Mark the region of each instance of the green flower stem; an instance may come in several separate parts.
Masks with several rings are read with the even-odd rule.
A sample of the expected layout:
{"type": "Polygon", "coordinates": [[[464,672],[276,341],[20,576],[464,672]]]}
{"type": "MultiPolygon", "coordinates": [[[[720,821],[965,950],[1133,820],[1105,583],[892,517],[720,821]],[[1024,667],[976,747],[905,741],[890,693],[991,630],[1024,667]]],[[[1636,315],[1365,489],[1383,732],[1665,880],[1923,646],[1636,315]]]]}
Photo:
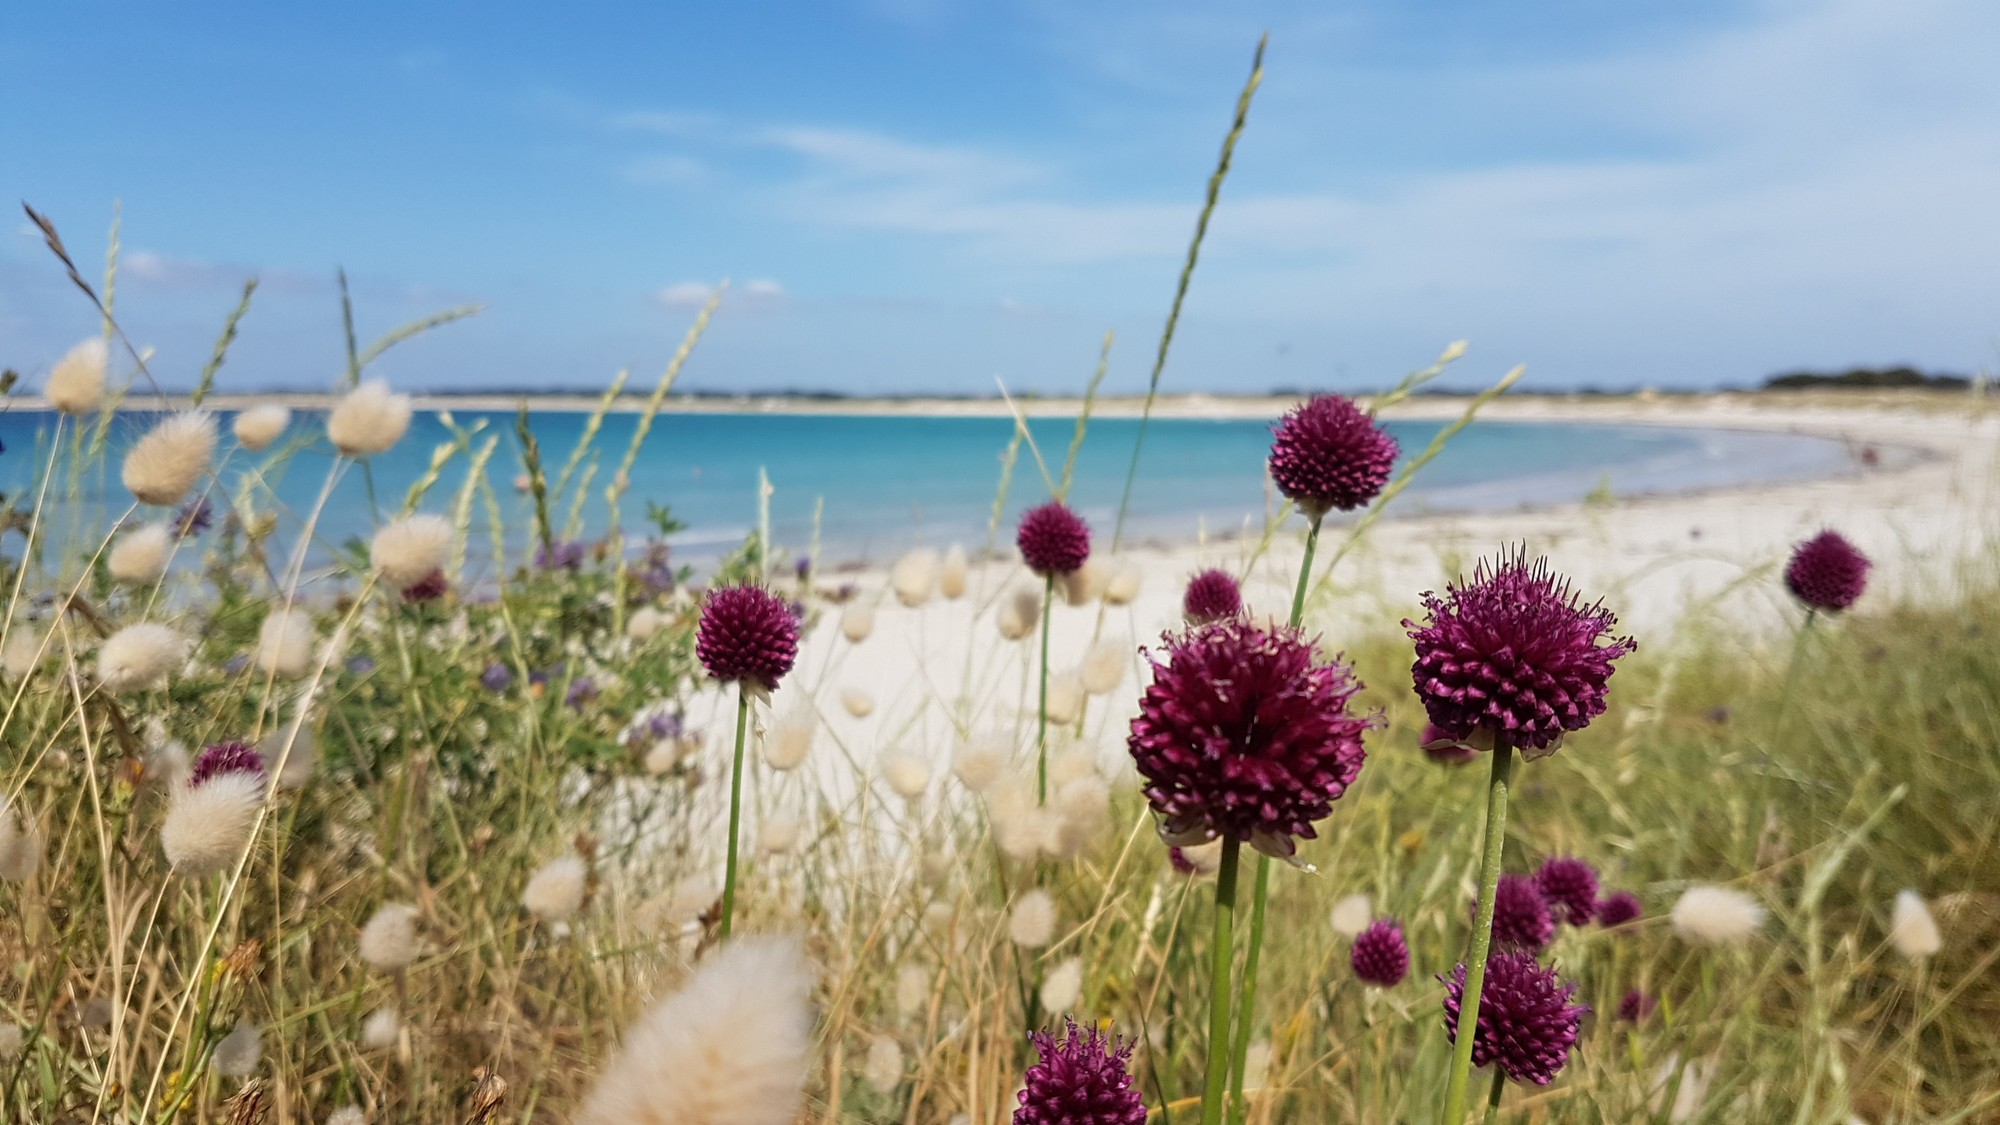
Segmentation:
{"type": "Polygon", "coordinates": [[[745,742],[749,705],[749,690],[747,685],[739,682],[733,765],[732,769],[725,883],[719,933],[725,939],[731,936],[738,870],[741,802],[745,742]]]}
{"type": "Polygon", "coordinates": [[[1487,963],[1490,955],[1496,892],[1501,868],[1513,757],[1511,742],[1503,735],[1496,734],[1493,752],[1479,896],[1459,1020],[1442,1122],[1446,1125],[1462,1125],[1465,1118],[1472,1053],[1487,963]]]}
{"type": "MultiPolygon", "coordinates": [[[[1260,853],[1257,860],[1244,976],[1239,1009],[1242,1018],[1237,1023],[1231,1056],[1231,1122],[1240,1124],[1247,1117],[1248,1107],[1243,1097],[1245,1065],[1253,1028],[1271,865],[1270,857],[1260,853]]],[[[1295,628],[1301,624],[1308,586],[1324,514],[1311,517],[1288,623],[1295,628]]]]}
{"type": "Polygon", "coordinates": [[[1055,575],[1052,573],[1046,577],[1041,613],[1038,719],[1038,802],[1043,805],[1047,804],[1048,744],[1048,686],[1049,680],[1050,622],[1052,605],[1055,594],[1055,575]]]}
{"type": "Polygon", "coordinates": [[[1232,838],[1224,837],[1217,875],[1210,971],[1211,998],[1202,1119],[1202,1125],[1220,1125],[1223,1120],[1223,1100],[1229,1072],[1228,1053],[1230,1043],[1233,953],[1233,929],[1240,842],[1232,838]]]}
{"type": "Polygon", "coordinates": [[[1811,633],[1818,616],[1817,610],[1809,609],[1806,617],[1797,634],[1780,697],[1773,719],[1774,728],[1780,730],[1794,692],[1811,633]]]}
{"type": "Polygon", "coordinates": [[[1505,1074],[1503,1070],[1495,1065],[1492,1084],[1483,1125],[1495,1125],[1498,1119],[1499,1109],[1503,1095],[1505,1074]]]}

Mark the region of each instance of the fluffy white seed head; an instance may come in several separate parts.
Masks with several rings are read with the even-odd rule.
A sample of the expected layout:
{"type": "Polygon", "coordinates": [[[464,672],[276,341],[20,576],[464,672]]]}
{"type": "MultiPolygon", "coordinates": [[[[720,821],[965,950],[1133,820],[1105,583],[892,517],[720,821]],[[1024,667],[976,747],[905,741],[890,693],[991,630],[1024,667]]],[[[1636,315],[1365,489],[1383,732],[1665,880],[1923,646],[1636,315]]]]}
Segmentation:
{"type": "Polygon", "coordinates": [[[243,411],[236,416],[233,422],[233,431],[240,445],[251,451],[265,451],[291,423],[291,410],[282,404],[262,404],[243,411]]]}
{"type": "Polygon", "coordinates": [[[400,590],[416,584],[441,569],[446,562],[455,532],[451,522],[436,514],[416,513],[393,520],[377,531],[371,543],[371,563],[374,569],[387,583],[400,590]]]}
{"type": "Polygon", "coordinates": [[[1047,972],[1043,979],[1040,990],[1041,1005],[1044,1011],[1051,1014],[1075,1012],[1081,999],[1083,980],[1083,965],[1080,957],[1070,957],[1047,972]]]}
{"type": "Polygon", "coordinates": [[[770,727],[763,740],[762,749],[766,763],[772,768],[782,772],[792,770],[803,764],[811,749],[818,725],[817,717],[810,707],[801,705],[790,709],[770,727]]]}
{"type": "Polygon", "coordinates": [[[1017,587],[1002,599],[996,614],[997,626],[1004,639],[1012,641],[1022,640],[1036,630],[1041,612],[1041,591],[1024,585],[1017,587]]]}
{"type": "Polygon", "coordinates": [[[45,386],[45,395],[51,407],[62,413],[80,415],[96,411],[103,401],[109,350],[104,340],[98,337],[80,342],[61,358],[51,371],[45,386]]]}
{"type": "Polygon", "coordinates": [[[1372,920],[1372,904],[1369,896],[1364,893],[1354,893],[1337,900],[1331,910],[1331,927],[1337,935],[1352,940],[1369,926],[1372,920]]]}
{"type": "Polygon", "coordinates": [[[939,576],[939,590],[946,599],[956,600],[965,594],[969,586],[969,565],[966,551],[962,545],[954,544],[945,553],[939,576]]]}
{"type": "Polygon", "coordinates": [[[148,753],[145,763],[145,779],[172,793],[185,785],[192,765],[192,758],[185,744],[178,740],[169,739],[160,744],[148,753]]]}
{"type": "Polygon", "coordinates": [[[215,1045],[212,1055],[212,1064],[217,1073],[228,1078],[246,1078],[257,1069],[262,1053],[261,1036],[257,1027],[246,1018],[238,1019],[232,1031],[215,1045]]]}
{"type": "Polygon", "coordinates": [[[931,771],[929,760],[914,750],[898,749],[885,752],[878,761],[879,772],[893,791],[906,800],[914,801],[922,797],[929,786],[931,771]]]}
{"type": "Polygon", "coordinates": [[[923,1008],[930,995],[930,974],[923,965],[913,962],[907,962],[899,969],[896,978],[895,1000],[898,1013],[907,1020],[923,1008]]]}
{"type": "Polygon", "coordinates": [[[523,891],[522,904],[532,914],[545,923],[566,921],[580,909],[584,901],[589,873],[587,864],[582,857],[572,854],[553,859],[533,874],[523,891]]]}
{"type": "Polygon", "coordinates": [[[1143,571],[1136,563],[1128,562],[1118,565],[1106,582],[1103,599],[1106,604],[1114,606],[1131,605],[1137,598],[1143,585],[1143,571]]]}
{"type": "Polygon", "coordinates": [[[1900,954],[1912,960],[1920,960],[1936,954],[1941,948],[1942,938],[1939,928],[1924,898],[1914,890],[1906,890],[1898,893],[1894,904],[1890,934],[1891,941],[1900,954]]]}
{"type": "Polygon", "coordinates": [[[192,877],[217,874],[232,868],[250,844],[268,787],[261,773],[230,772],[211,777],[198,786],[177,789],[161,826],[161,844],[174,872],[192,877]]]}
{"type": "Polygon", "coordinates": [[[843,607],[839,621],[840,632],[849,642],[858,644],[867,639],[873,631],[876,620],[876,611],[874,605],[860,602],[852,602],[843,607]]]}
{"type": "Polygon", "coordinates": [[[811,994],[814,979],[797,938],[761,937],[738,938],[711,953],[677,993],[654,1006],[626,1034],[623,1048],[604,1071],[576,1120],[578,1125],[791,1125],[802,1109],[812,1033],[811,994]]]}
{"type": "Polygon", "coordinates": [[[418,907],[405,903],[387,903],[378,908],[363,927],[359,935],[357,951],[363,962],[378,970],[390,972],[407,968],[418,956],[418,907]]]}
{"type": "Polygon", "coordinates": [[[872,1037],[864,1066],[864,1077],[869,1086],[882,1095],[893,1093],[904,1077],[904,1056],[900,1045],[893,1037],[878,1034],[872,1037]]]}
{"type": "Polygon", "coordinates": [[[1009,916],[1008,931],[1010,939],[1018,946],[1029,949],[1038,949],[1048,945],[1053,938],[1056,924],[1056,905],[1048,893],[1039,889],[1033,889],[1023,894],[1016,902],[1009,916]]]}
{"type": "Polygon", "coordinates": [[[49,639],[46,632],[24,621],[16,621],[9,627],[4,647],[0,649],[0,662],[10,677],[17,681],[25,680],[48,654],[45,642],[49,639]]]}
{"type": "Polygon", "coordinates": [[[325,1125],[368,1125],[367,1119],[363,1110],[358,1105],[350,1105],[334,1111],[325,1121],[325,1125]]]}
{"type": "Polygon", "coordinates": [[[302,713],[264,737],[259,743],[257,749],[268,773],[275,778],[279,787],[285,789],[300,789],[311,780],[316,762],[316,743],[306,715],[302,713]]]}
{"type": "Polygon", "coordinates": [[[187,411],[164,418],[129,448],[122,469],[122,478],[128,490],[142,503],[165,506],[177,504],[187,496],[210,466],[218,440],[214,416],[204,411],[187,411]]]}
{"type": "Polygon", "coordinates": [[[966,789],[974,793],[985,793],[1011,769],[1013,753],[1011,743],[1004,735],[988,732],[973,737],[963,742],[955,749],[952,764],[953,775],[966,789]]]}
{"type": "Polygon", "coordinates": [[[387,383],[381,380],[370,380],[361,383],[346,395],[329,414],[326,426],[329,439],[341,453],[351,457],[366,457],[384,452],[394,446],[406,433],[411,422],[412,406],[409,396],[392,393],[387,383]]]}
{"type": "Polygon", "coordinates": [[[984,793],[995,844],[1009,857],[1021,862],[1031,862],[1045,852],[1055,850],[1061,825],[1060,817],[1052,810],[1041,806],[1035,778],[1014,774],[1003,778],[984,793]]]}
{"type": "Polygon", "coordinates": [[[400,1039],[402,1025],[397,1010],[391,1007],[383,1007],[370,1014],[363,1023],[361,1041],[365,1049],[373,1051],[384,1051],[395,1047],[400,1039]]]}
{"type": "Polygon", "coordinates": [[[1053,804],[1066,826],[1087,837],[1104,827],[1109,820],[1111,792],[1109,784],[1100,777],[1094,775],[1072,779],[1057,790],[1053,804]]]}
{"type": "Polygon", "coordinates": [[[0,1022],[0,1061],[10,1061],[19,1056],[23,1048],[25,1040],[23,1029],[19,1024],[11,1022],[0,1022]]]}
{"type": "Polygon", "coordinates": [[[164,575],[172,555],[175,539],[167,524],[154,522],[126,530],[118,535],[106,555],[107,570],[114,580],[129,585],[149,585],[164,575]]]}
{"type": "Polygon", "coordinates": [[[1079,607],[1087,605],[1101,596],[1109,576],[1105,565],[1099,558],[1091,557],[1078,569],[1058,577],[1057,588],[1069,605],[1079,607]]]}
{"type": "Polygon", "coordinates": [[[122,628],[105,641],[98,654],[97,667],[98,679],[107,689],[118,692],[144,690],[164,685],[170,674],[186,662],[191,646],[188,640],[168,626],[156,623],[139,623],[122,628]]]}
{"type": "Polygon", "coordinates": [[[1083,689],[1091,695],[1108,695],[1120,685],[1130,661],[1132,646],[1122,636],[1099,640],[1092,644],[1086,652],[1079,669],[1083,689]]]}
{"type": "Polygon", "coordinates": [[[1765,908],[1748,895],[1731,888],[1712,885],[1697,885],[1687,889],[1671,910],[1671,921],[1675,930],[1683,939],[1696,944],[1716,945],[1738,943],[1755,936],[1765,920],[1765,908]]]}
{"type": "Polygon", "coordinates": [[[925,547],[911,550],[898,559],[892,568],[891,584],[899,601],[906,607],[918,607],[929,601],[935,594],[939,578],[940,557],[935,549],[925,547]]]}
{"type": "Polygon", "coordinates": [[[1072,745],[1050,756],[1048,770],[1049,784],[1056,789],[1080,778],[1100,776],[1098,766],[1098,756],[1094,748],[1080,745],[1072,745]]]}
{"type": "Polygon", "coordinates": [[[317,636],[310,615],[301,607],[276,606],[272,609],[261,624],[254,656],[257,667],[278,678],[294,679],[304,675],[311,669],[317,636]]]}
{"type": "Polygon", "coordinates": [[[0,881],[25,882],[40,869],[45,845],[38,824],[30,817],[25,817],[8,807],[0,804],[0,881]]]}
{"type": "Polygon", "coordinates": [[[775,856],[788,854],[796,848],[801,834],[801,826],[798,818],[786,814],[778,813],[765,816],[760,827],[759,848],[765,854],[775,856]]]}
{"type": "Polygon", "coordinates": [[[1048,720],[1053,724],[1066,725],[1075,722],[1081,714],[1086,696],[1082,678],[1077,671],[1065,671],[1051,676],[1048,681],[1046,707],[1048,720]]]}
{"type": "Polygon", "coordinates": [[[844,708],[850,715],[858,719],[866,717],[874,712],[875,702],[873,695],[864,689],[857,686],[848,686],[841,691],[841,701],[844,708]]]}
{"type": "Polygon", "coordinates": [[[627,634],[633,641],[642,642],[649,640],[661,630],[668,622],[668,616],[653,606],[643,606],[634,612],[627,622],[627,634]]]}

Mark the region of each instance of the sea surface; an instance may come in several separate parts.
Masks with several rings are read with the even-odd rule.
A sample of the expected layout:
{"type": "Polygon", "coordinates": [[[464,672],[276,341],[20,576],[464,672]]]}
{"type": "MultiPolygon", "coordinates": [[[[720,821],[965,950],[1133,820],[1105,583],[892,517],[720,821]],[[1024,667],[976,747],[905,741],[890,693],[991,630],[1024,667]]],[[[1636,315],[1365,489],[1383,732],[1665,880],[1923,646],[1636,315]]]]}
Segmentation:
{"type": "MultiPolygon", "coordinates": [[[[632,465],[622,524],[629,537],[645,533],[647,503],[666,506],[687,528],[671,537],[677,559],[698,567],[742,543],[757,527],[760,470],[769,479],[771,537],[794,558],[816,549],[821,564],[887,559],[916,544],[986,546],[1014,422],[1006,418],[701,413],[659,415],[632,465]]],[[[1623,424],[1477,422],[1458,433],[1392,506],[1393,514],[1508,509],[1582,500],[1593,493],[1632,496],[1821,477],[1852,470],[1855,456],[1842,442],[1804,435],[1623,424]]],[[[1264,471],[1271,430],[1266,420],[1153,419],[1147,430],[1124,530],[1126,540],[1183,540],[1256,528],[1278,505],[1264,471]]],[[[437,449],[458,442],[445,417],[427,411],[398,447],[342,474],[321,520],[318,555],[371,530],[430,468],[437,449]]],[[[300,412],[287,436],[269,454],[249,454],[224,435],[219,485],[234,494],[258,471],[270,490],[257,492],[259,506],[286,509],[279,537],[288,538],[315,504],[333,461],[316,414],[300,412]]],[[[1140,429],[1136,418],[1092,419],[1075,461],[1069,500],[1104,537],[1111,531],[1140,429]]],[[[514,414],[459,411],[447,416],[477,450],[490,437],[499,439],[487,471],[514,554],[528,541],[533,503],[516,486],[524,465],[514,414]]],[[[585,482],[578,537],[598,536],[609,522],[604,493],[633,440],[638,415],[607,414],[566,490],[549,505],[558,535],[566,529],[579,483],[585,482]]],[[[1072,419],[1036,419],[1011,473],[997,540],[1004,547],[1018,511],[1046,500],[1062,477],[1075,427],[1072,419]]],[[[0,488],[18,503],[44,467],[55,418],[44,412],[0,413],[0,488]]],[[[589,414],[545,410],[532,414],[530,427],[552,484],[583,438],[589,414]]],[[[120,451],[152,421],[150,415],[127,411],[111,423],[111,467],[84,482],[90,500],[113,520],[130,503],[115,471],[120,451]]],[[[448,509],[466,481],[471,457],[462,448],[447,461],[422,507],[448,509]]],[[[1388,425],[1408,459],[1425,450],[1443,423],[1399,420],[1388,425]]],[[[488,541],[486,500],[472,505],[475,553],[488,541]]]]}

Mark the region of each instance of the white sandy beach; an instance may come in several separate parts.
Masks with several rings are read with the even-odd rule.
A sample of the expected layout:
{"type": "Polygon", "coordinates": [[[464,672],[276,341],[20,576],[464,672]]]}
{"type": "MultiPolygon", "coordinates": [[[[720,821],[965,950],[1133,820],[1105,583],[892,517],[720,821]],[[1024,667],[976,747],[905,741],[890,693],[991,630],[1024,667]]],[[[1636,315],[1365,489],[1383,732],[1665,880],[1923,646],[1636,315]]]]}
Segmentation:
{"type": "MultiPolygon", "coordinates": [[[[1577,401],[1525,399],[1495,403],[1482,417],[1754,428],[1841,438],[1857,452],[1852,473],[1836,479],[1516,512],[1386,519],[1339,561],[1329,596],[1313,603],[1307,625],[1338,648],[1342,638],[1392,630],[1418,607],[1418,596],[1505,544],[1522,542],[1550,557],[1586,597],[1602,597],[1643,645],[1665,645],[1687,621],[1716,620],[1774,641],[1797,615],[1779,580],[1791,544],[1825,527],[1837,527],[1877,562],[1861,612],[1896,595],[1937,597],[1953,589],[1960,561],[1987,547],[2000,449],[2000,418],[1925,398],[1811,399],[1715,395],[1700,399],[1577,401]],[[1865,464],[1870,446],[1880,467],[1865,464]]],[[[856,574],[860,600],[877,606],[874,631],[859,644],[847,642],[831,614],[804,641],[798,668],[773,706],[780,712],[810,692],[831,740],[864,766],[882,751],[901,748],[936,754],[940,767],[962,731],[1012,730],[1023,747],[1033,738],[1032,641],[1003,642],[996,625],[996,606],[1007,590],[1036,582],[1017,562],[974,565],[967,596],[910,609],[898,603],[882,571],[856,574]],[[852,715],[842,700],[851,695],[873,703],[868,715],[852,715]]],[[[1259,532],[1175,546],[1131,546],[1110,555],[1107,529],[1097,529],[1096,557],[1107,567],[1136,566],[1143,577],[1139,596],[1130,606],[1054,606],[1050,662],[1059,671],[1077,666],[1094,638],[1108,639],[1127,655],[1121,686],[1087,708],[1084,741],[1097,755],[1115,757],[1142,672],[1136,648],[1177,623],[1182,585],[1196,569],[1217,565],[1245,577],[1245,597],[1256,613],[1284,614],[1303,542],[1303,523],[1295,517],[1280,529],[1267,553],[1257,553],[1259,532]]],[[[1463,400],[1409,403],[1393,412],[1400,417],[1457,415],[1463,400]]],[[[724,712],[701,713],[719,697],[706,695],[692,716],[712,731],[726,729],[724,712]]],[[[1321,542],[1321,567],[1347,537],[1347,529],[1329,527],[1321,542]]]]}

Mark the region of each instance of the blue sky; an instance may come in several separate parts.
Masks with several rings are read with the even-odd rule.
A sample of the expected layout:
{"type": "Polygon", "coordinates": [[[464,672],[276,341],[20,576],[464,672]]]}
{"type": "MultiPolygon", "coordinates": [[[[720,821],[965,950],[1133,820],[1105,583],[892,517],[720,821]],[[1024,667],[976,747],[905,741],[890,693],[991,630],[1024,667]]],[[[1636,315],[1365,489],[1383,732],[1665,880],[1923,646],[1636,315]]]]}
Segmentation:
{"type": "MultiPolygon", "coordinates": [[[[2000,324],[1991,276],[2000,258],[2000,84],[1990,79],[2000,6],[1984,0],[1604,4],[1598,0],[1265,3],[864,1],[853,3],[562,6],[498,0],[483,5],[66,3],[24,6],[0,33],[0,193],[51,215],[78,256],[101,263],[114,201],[123,205],[121,316],[169,386],[191,382],[247,275],[264,281],[223,385],[326,387],[342,364],[335,267],[351,275],[364,337],[441,307],[476,300],[487,311],[390,354],[384,372],[406,387],[601,387],[621,366],[650,383],[718,278],[733,286],[683,385],[705,389],[988,392],[1079,388],[1106,329],[1118,332],[1110,387],[1141,388],[1203,188],[1259,32],[1271,31],[1266,77],[1197,275],[1167,389],[1378,388],[1467,337],[1460,382],[1483,381],[1522,361],[1539,387],[1743,384],[1782,369],[1902,362],[1966,372],[1994,363],[2000,324]]],[[[19,221],[0,226],[0,362],[36,378],[95,318],[19,221]]]]}

